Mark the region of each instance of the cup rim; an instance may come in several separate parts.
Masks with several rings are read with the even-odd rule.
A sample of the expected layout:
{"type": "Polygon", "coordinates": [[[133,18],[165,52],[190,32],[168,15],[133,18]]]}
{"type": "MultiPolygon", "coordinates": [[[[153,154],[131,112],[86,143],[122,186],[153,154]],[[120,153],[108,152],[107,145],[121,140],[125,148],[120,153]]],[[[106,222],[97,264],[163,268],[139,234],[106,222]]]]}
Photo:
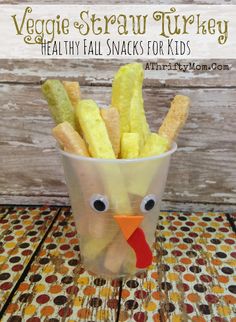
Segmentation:
{"type": "Polygon", "coordinates": [[[152,160],[156,160],[161,159],[173,154],[177,149],[177,143],[173,141],[171,149],[164,153],[156,156],[146,157],[142,158],[126,159],[108,159],[96,158],[84,156],[82,156],[68,152],[65,151],[60,148],[57,148],[61,154],[67,157],[82,161],[96,162],[115,163],[134,163],[139,162],[152,160]]]}

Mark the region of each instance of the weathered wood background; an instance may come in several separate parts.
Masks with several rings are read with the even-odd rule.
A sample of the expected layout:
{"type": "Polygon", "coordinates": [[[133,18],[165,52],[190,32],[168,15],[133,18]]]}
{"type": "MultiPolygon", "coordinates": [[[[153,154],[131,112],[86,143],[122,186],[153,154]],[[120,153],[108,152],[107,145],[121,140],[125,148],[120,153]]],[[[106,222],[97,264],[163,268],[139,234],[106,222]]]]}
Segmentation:
{"type": "MultiPolygon", "coordinates": [[[[80,81],[83,98],[94,98],[100,105],[108,105],[111,98],[111,81],[116,70],[128,60],[79,60],[15,61],[1,60],[0,65],[0,144],[1,148],[0,169],[0,204],[7,204],[68,204],[68,195],[63,176],[63,171],[54,140],[50,134],[53,123],[50,117],[47,106],[40,92],[40,81],[47,78],[76,79],[80,81]]],[[[217,60],[217,64],[228,64],[231,70],[219,71],[189,71],[185,73],[180,71],[145,71],[144,93],[145,107],[152,130],[156,130],[168,108],[171,99],[178,93],[191,96],[192,105],[189,120],[178,141],[179,150],[173,157],[164,199],[163,208],[180,209],[209,209],[234,211],[236,203],[236,128],[235,124],[236,110],[236,60],[224,61],[217,60]]],[[[236,4],[236,1],[214,1],[214,4],[236,4]]],[[[19,3],[19,1],[0,1],[0,3],[19,3]]],[[[210,64],[210,61],[195,61],[200,64],[210,64]]],[[[139,3],[156,3],[155,1],[144,1],[139,3]]],[[[199,5],[208,2],[199,0],[199,5]]],[[[128,3],[138,3],[136,0],[128,3]]],[[[185,4],[190,1],[180,1],[185,4]]],[[[95,1],[86,1],[87,4],[95,1]]]]}

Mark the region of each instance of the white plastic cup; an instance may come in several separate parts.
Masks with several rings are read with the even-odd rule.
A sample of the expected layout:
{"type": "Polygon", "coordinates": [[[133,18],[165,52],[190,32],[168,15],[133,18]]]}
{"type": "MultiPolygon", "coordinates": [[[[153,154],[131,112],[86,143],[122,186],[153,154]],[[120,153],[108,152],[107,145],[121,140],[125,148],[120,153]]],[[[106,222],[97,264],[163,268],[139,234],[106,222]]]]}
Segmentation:
{"type": "MultiPolygon", "coordinates": [[[[69,193],[73,214],[79,236],[82,262],[86,269],[98,275],[106,277],[118,278],[124,276],[132,275],[146,267],[137,266],[138,258],[142,260],[142,254],[137,256],[135,250],[130,244],[127,235],[126,227],[130,227],[132,234],[134,216],[138,216],[142,222],[134,229],[139,228],[143,231],[147,243],[151,249],[155,239],[155,231],[159,216],[161,199],[164,191],[168,172],[171,155],[176,151],[177,147],[175,142],[169,151],[161,155],[146,158],[132,159],[117,159],[113,160],[99,159],[84,157],[69,153],[61,150],[62,157],[66,181],[69,193]],[[124,227],[119,225],[121,217],[125,219],[128,224],[124,227]]],[[[140,247],[140,242],[134,247],[140,247]]]]}

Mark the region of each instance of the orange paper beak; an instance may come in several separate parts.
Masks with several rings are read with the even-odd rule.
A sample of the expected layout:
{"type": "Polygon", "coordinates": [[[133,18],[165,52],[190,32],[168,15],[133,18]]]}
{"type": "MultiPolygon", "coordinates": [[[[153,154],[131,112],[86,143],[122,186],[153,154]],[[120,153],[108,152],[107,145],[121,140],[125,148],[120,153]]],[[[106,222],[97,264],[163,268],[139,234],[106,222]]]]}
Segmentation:
{"type": "Polygon", "coordinates": [[[139,268],[145,268],[149,266],[152,262],[152,252],[146,240],[144,232],[139,226],[142,221],[145,217],[141,215],[135,216],[127,216],[123,215],[125,216],[114,216],[115,221],[116,221],[120,228],[126,240],[129,245],[134,251],[136,255],[136,267],[139,268]]]}
{"type": "Polygon", "coordinates": [[[141,215],[135,216],[129,216],[123,215],[125,216],[114,216],[114,220],[116,221],[120,228],[126,240],[128,240],[130,237],[139,226],[142,221],[144,218],[145,217],[141,215]]]}

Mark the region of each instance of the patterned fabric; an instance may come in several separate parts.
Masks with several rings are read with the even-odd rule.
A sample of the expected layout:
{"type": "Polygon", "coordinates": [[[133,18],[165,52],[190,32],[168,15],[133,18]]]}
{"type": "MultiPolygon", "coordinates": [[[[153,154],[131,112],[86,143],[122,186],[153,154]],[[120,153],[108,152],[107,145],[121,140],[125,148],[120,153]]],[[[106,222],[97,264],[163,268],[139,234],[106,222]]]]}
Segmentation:
{"type": "Polygon", "coordinates": [[[138,275],[134,278],[125,280],[123,285],[120,317],[120,321],[165,321],[224,322],[228,321],[236,322],[236,276],[235,272],[236,262],[236,236],[229,224],[224,214],[208,213],[196,212],[198,213],[162,213],[156,234],[155,251],[154,261],[147,273],[138,275]]]}
{"type": "Polygon", "coordinates": [[[14,207],[8,208],[4,207],[0,209],[0,300],[0,309],[1,309],[13,288],[16,284],[23,271],[29,262],[34,252],[37,248],[58,210],[54,208],[44,207],[14,207]]]}
{"type": "Polygon", "coordinates": [[[79,249],[79,243],[76,232],[74,223],[69,209],[65,208],[61,212],[57,220],[52,229],[44,241],[43,246],[37,255],[24,281],[20,284],[16,293],[8,307],[2,321],[17,322],[23,321],[29,322],[48,321],[46,322],[73,321],[115,321],[118,304],[119,288],[121,282],[116,280],[110,281],[95,276],[91,273],[84,271],[80,264],[79,249]]]}
{"type": "Polygon", "coordinates": [[[2,290],[4,282],[16,285],[16,277],[13,267],[19,264],[10,262],[11,257],[19,257],[24,268],[17,272],[18,280],[26,266],[30,264],[29,270],[24,272],[13,296],[10,300],[1,321],[19,322],[24,321],[28,322],[87,321],[156,321],[235,322],[236,303],[236,277],[235,273],[236,259],[235,235],[225,213],[190,213],[162,212],[157,228],[154,246],[154,260],[148,271],[122,281],[115,280],[111,281],[100,278],[89,272],[84,271],[80,264],[79,245],[74,223],[69,208],[62,208],[57,218],[55,209],[14,208],[10,211],[3,208],[0,212],[0,219],[3,225],[10,224],[5,229],[2,246],[5,250],[0,255],[8,258],[8,267],[3,273],[1,270],[0,289],[4,295],[2,305],[6,302],[10,292],[2,290]],[[16,250],[8,256],[5,237],[13,235],[17,245],[16,250]],[[40,236],[41,242],[37,239],[37,246],[30,245],[23,249],[18,246],[24,243],[30,243],[35,236],[40,236]],[[22,225],[22,235],[30,239],[18,241],[16,225],[22,225]],[[30,258],[25,262],[22,252],[26,249],[31,250],[30,258]],[[25,229],[25,221],[30,219],[34,221],[30,225],[25,229]],[[47,228],[39,228],[38,221],[43,221],[47,228]],[[50,222],[55,221],[49,231],[50,222]],[[22,220],[14,224],[13,220],[22,220]],[[23,215],[30,216],[24,219],[23,215]],[[8,219],[7,223],[2,221],[8,219]],[[32,219],[34,213],[36,217],[32,219]]]}

